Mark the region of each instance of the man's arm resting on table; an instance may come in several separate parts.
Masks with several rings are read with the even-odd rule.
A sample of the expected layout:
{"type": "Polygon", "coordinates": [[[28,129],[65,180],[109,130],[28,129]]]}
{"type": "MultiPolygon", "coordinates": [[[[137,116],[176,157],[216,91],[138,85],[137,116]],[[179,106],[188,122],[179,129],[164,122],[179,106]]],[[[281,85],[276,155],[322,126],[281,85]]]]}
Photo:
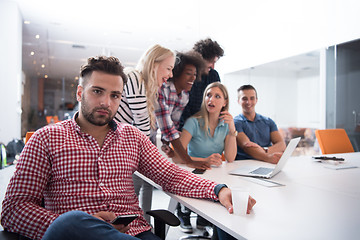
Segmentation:
{"type": "Polygon", "coordinates": [[[237,145],[243,149],[245,153],[246,153],[251,156],[255,159],[265,161],[265,162],[276,163],[278,162],[282,154],[283,153],[277,152],[268,152],[263,148],[257,144],[253,142],[251,142],[244,132],[239,132],[237,138],[237,145]]]}

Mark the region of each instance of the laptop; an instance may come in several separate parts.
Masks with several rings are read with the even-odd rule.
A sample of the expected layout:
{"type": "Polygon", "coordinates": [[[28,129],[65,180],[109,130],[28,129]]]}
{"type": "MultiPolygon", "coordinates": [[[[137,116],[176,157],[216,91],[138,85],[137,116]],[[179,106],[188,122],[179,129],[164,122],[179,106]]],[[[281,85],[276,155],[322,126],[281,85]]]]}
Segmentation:
{"type": "Polygon", "coordinates": [[[267,179],[271,178],[281,171],[282,167],[283,168],[287,161],[290,157],[298,144],[301,138],[302,137],[298,137],[298,138],[291,139],[282,156],[275,167],[276,168],[258,167],[240,167],[234,170],[229,172],[229,174],[235,175],[246,176],[263,178],[267,178],[267,179]]]}

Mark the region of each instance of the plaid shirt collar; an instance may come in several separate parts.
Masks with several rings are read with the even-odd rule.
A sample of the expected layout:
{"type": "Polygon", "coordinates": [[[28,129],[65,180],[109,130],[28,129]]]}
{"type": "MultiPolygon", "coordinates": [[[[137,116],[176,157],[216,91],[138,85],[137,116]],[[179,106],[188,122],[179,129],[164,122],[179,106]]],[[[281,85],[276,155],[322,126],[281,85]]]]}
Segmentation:
{"type": "MultiPolygon", "coordinates": [[[[73,117],[71,121],[73,126],[74,126],[74,128],[78,133],[82,133],[81,129],[80,128],[80,127],[76,121],[77,117],[78,119],[79,112],[76,112],[73,117]]],[[[116,122],[112,119],[108,124],[111,130],[115,132],[116,131],[118,126],[116,122]]]]}

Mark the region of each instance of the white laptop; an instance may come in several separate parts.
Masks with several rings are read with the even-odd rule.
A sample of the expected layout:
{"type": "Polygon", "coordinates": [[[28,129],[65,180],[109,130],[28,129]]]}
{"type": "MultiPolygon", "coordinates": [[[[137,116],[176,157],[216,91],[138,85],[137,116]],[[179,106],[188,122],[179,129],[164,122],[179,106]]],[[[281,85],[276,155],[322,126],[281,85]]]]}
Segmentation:
{"type": "Polygon", "coordinates": [[[270,178],[271,178],[281,171],[282,167],[283,168],[287,161],[290,157],[295,149],[301,138],[299,137],[291,140],[285,150],[282,156],[275,167],[276,168],[258,167],[240,167],[234,170],[228,173],[234,175],[247,176],[265,178],[269,179],[270,178]]]}

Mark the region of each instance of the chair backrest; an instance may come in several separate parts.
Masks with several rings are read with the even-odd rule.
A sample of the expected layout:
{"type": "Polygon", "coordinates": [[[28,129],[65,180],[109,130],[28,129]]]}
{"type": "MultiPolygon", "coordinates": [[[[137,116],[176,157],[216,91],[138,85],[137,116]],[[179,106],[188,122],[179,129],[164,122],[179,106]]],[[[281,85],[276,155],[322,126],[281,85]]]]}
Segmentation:
{"type": "Polygon", "coordinates": [[[34,133],[35,132],[27,132],[26,134],[25,141],[25,145],[27,142],[34,133]]]}
{"type": "Polygon", "coordinates": [[[322,154],[330,154],[341,153],[354,152],[354,149],[351,143],[349,138],[344,129],[326,129],[324,130],[316,130],[315,133],[317,139],[321,150],[322,154]]]}

